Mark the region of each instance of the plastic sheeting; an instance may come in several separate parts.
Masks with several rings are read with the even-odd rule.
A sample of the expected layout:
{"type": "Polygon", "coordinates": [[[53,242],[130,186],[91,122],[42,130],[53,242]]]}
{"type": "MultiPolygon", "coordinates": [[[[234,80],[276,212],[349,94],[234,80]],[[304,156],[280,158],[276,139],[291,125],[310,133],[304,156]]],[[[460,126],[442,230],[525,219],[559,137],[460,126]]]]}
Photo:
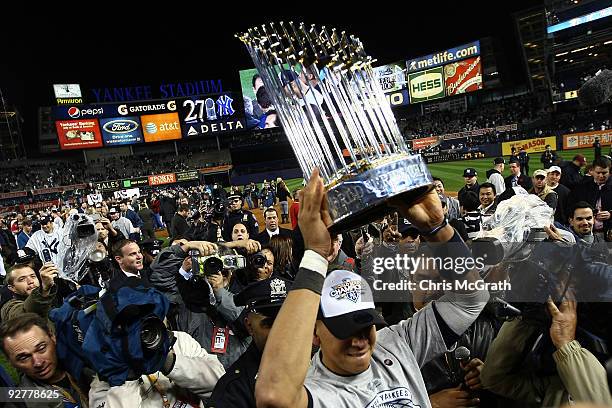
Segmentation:
{"type": "Polygon", "coordinates": [[[84,214],[74,214],[69,216],[64,226],[61,239],[58,248],[59,265],[57,265],[60,277],[77,282],[81,280],[86,272],[85,264],[89,255],[95,249],[98,235],[95,229],[95,224],[92,218],[84,214]],[[78,227],[85,229],[90,228],[94,233],[84,237],[78,237],[78,227]]]}

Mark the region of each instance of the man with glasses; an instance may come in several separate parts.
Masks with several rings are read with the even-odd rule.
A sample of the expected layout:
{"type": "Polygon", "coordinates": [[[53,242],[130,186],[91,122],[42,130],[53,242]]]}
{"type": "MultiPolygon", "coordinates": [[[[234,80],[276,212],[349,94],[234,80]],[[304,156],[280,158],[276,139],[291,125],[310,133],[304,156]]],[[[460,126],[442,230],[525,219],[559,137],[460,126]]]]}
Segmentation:
{"type": "Polygon", "coordinates": [[[238,306],[246,306],[244,324],[252,339],[251,345],[237,361],[232,365],[224,376],[219,380],[207,405],[208,408],[219,407],[255,407],[255,385],[262,354],[269,334],[276,317],[291,285],[290,281],[280,278],[269,278],[251,284],[234,297],[234,303],[238,306]]]}
{"type": "Polygon", "coordinates": [[[243,206],[242,196],[238,194],[235,194],[228,196],[228,200],[229,210],[225,216],[223,224],[223,232],[222,230],[223,239],[228,242],[232,240],[231,236],[234,225],[241,223],[246,226],[250,237],[256,237],[259,233],[259,226],[256,218],[251,212],[242,208],[243,206]]]}

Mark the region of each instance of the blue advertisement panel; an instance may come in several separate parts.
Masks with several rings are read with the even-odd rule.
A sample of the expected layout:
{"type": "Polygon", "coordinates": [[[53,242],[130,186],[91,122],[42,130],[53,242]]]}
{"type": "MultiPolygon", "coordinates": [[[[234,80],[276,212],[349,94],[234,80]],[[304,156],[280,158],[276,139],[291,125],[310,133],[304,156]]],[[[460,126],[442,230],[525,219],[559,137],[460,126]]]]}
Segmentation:
{"type": "Polygon", "coordinates": [[[238,131],[245,128],[244,118],[242,116],[242,109],[238,108],[239,101],[236,101],[234,94],[228,92],[219,95],[187,98],[179,101],[179,113],[183,138],[188,138],[206,135],[238,131]]]}
{"type": "Polygon", "coordinates": [[[117,117],[104,119],[100,119],[100,126],[102,133],[104,144],[106,146],[128,145],[132,144],[141,143],[143,139],[142,131],[139,117],[135,116],[128,116],[126,117],[117,117]]]}
{"type": "Polygon", "coordinates": [[[65,105],[61,106],[56,106],[52,107],[52,115],[55,120],[87,119],[104,117],[108,117],[110,112],[112,111],[113,106],[95,105],[80,105],[78,106],[65,105]]]}
{"type": "Polygon", "coordinates": [[[480,54],[480,41],[475,41],[470,43],[466,44],[433,54],[428,55],[406,61],[407,72],[410,73],[419,71],[447,64],[448,63],[467,58],[476,56],[480,54]]]}

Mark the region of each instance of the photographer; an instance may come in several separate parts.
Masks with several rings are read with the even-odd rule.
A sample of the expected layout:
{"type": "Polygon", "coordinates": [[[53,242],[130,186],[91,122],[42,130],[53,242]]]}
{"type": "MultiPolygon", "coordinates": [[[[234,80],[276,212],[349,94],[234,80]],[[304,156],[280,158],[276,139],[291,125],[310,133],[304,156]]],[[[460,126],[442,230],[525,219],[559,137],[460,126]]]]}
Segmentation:
{"type": "MultiPolygon", "coordinates": [[[[243,308],[235,305],[233,301],[233,293],[239,290],[234,288],[231,270],[212,271],[206,270],[207,261],[199,262],[194,273],[193,259],[189,252],[194,249],[200,252],[198,257],[223,256],[234,250],[206,242],[190,242],[182,240],[169,248],[163,250],[151,266],[151,281],[154,286],[168,297],[174,307],[172,319],[177,329],[189,333],[209,352],[216,354],[226,369],[245,351],[249,343],[248,338],[238,319],[243,308]]],[[[237,245],[247,245],[247,241],[237,241],[237,245]]]]}
{"type": "MultiPolygon", "coordinates": [[[[53,408],[80,407],[88,407],[87,388],[88,384],[79,384],[68,372],[64,371],[56,353],[56,338],[51,329],[47,319],[33,313],[21,313],[16,317],[2,323],[0,327],[0,347],[12,366],[20,372],[21,376],[19,388],[50,392],[46,395],[56,395],[57,398],[47,399],[44,406],[53,408]]],[[[41,406],[41,402],[35,403],[27,402],[26,406],[41,406]]]]}
{"type": "Polygon", "coordinates": [[[106,247],[107,252],[118,242],[127,238],[122,234],[122,233],[114,229],[110,221],[106,218],[102,217],[96,222],[95,227],[98,234],[98,241],[102,243],[106,247]]]}
{"type": "Polygon", "coordinates": [[[535,375],[525,365],[523,360],[527,351],[532,349],[533,342],[540,332],[539,326],[520,318],[504,323],[498,335],[494,340],[488,352],[485,365],[480,376],[483,388],[498,394],[525,404],[538,404],[543,407],[558,407],[565,403],[574,402],[589,402],[607,404],[612,403],[604,368],[590,351],[584,348],[575,340],[577,323],[576,302],[565,296],[558,307],[550,298],[547,302],[547,308],[552,319],[548,333],[555,349],[552,354],[556,370],[555,374],[544,376],[535,375]]]}
{"type": "Polygon", "coordinates": [[[186,333],[176,331],[172,333],[175,341],[166,357],[161,371],[147,375],[142,375],[138,380],[126,381],[123,385],[111,387],[107,382],[101,380],[96,376],[91,384],[91,388],[89,392],[90,406],[98,408],[128,408],[139,407],[143,408],[174,407],[197,407],[210,396],[214,387],[225,371],[215,356],[208,353],[190,336],[186,333]]]}
{"type": "Polygon", "coordinates": [[[0,312],[0,317],[2,321],[20,317],[25,313],[34,313],[46,319],[57,295],[57,287],[55,284],[55,279],[58,275],[58,268],[51,262],[45,262],[40,270],[40,279],[31,264],[17,264],[10,269],[7,274],[6,280],[8,289],[13,293],[13,298],[4,304],[0,312]]]}

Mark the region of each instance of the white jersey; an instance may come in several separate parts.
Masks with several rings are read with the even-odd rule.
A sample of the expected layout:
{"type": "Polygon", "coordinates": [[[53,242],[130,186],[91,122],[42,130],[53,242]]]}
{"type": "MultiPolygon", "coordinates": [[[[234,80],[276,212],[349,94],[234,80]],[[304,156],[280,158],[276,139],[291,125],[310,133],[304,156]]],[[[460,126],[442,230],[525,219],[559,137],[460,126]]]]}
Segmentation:
{"type": "Polygon", "coordinates": [[[57,265],[59,264],[58,248],[63,233],[62,229],[54,228],[53,232],[49,234],[45,233],[42,229],[33,234],[26,245],[27,248],[30,248],[36,252],[41,260],[44,262],[42,250],[46,248],[49,249],[53,263],[57,265]]]}
{"type": "MultiPolygon", "coordinates": [[[[314,356],[305,381],[305,386],[309,394],[309,407],[360,408],[381,408],[394,407],[417,408],[431,407],[426,387],[419,369],[427,362],[447,351],[445,343],[437,323],[431,304],[415,314],[412,318],[378,331],[376,344],[369,367],[366,371],[354,376],[338,376],[325,367],[320,358],[320,352],[314,356]]],[[[452,330],[463,332],[476,318],[488,300],[488,293],[478,293],[463,295],[448,293],[436,303],[438,311],[452,330]],[[461,302],[461,298],[471,300],[461,302]],[[455,320],[453,325],[449,320],[455,320]]]]}

